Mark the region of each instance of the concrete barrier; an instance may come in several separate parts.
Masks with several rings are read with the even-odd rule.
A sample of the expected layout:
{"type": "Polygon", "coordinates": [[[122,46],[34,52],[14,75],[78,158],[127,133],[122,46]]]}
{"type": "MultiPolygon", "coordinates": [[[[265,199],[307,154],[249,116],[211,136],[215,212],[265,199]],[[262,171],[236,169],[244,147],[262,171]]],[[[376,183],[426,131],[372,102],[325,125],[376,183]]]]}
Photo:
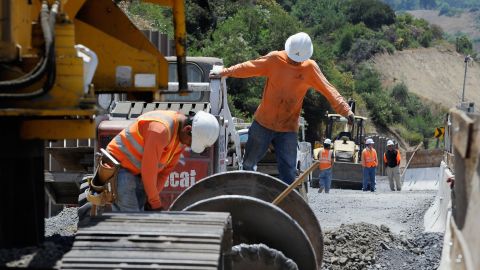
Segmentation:
{"type": "Polygon", "coordinates": [[[445,162],[442,161],[438,170],[439,174],[437,184],[438,188],[436,196],[433,203],[430,207],[426,212],[424,216],[424,228],[426,232],[445,232],[446,226],[447,216],[451,210],[451,206],[450,199],[451,192],[447,179],[453,176],[451,172],[448,168],[445,162]]]}
{"type": "Polygon", "coordinates": [[[405,173],[403,177],[403,181],[402,190],[407,190],[411,191],[416,190],[438,190],[438,185],[440,178],[440,167],[431,167],[429,168],[408,168],[405,173]]]}

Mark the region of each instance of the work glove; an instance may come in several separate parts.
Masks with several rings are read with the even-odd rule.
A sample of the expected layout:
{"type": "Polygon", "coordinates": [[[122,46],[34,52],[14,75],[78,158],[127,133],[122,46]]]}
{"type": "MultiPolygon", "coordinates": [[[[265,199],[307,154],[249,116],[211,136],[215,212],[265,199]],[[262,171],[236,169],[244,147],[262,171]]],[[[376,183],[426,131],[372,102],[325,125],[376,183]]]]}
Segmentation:
{"type": "Polygon", "coordinates": [[[212,69],[209,74],[210,79],[211,78],[215,78],[216,79],[221,78],[221,75],[220,75],[223,69],[223,66],[214,65],[212,69]]]}
{"type": "Polygon", "coordinates": [[[147,203],[149,202],[145,203],[144,210],[147,211],[153,211],[157,212],[164,211],[163,207],[161,207],[153,209],[149,203],[147,203]]]}
{"type": "Polygon", "coordinates": [[[348,122],[349,125],[353,125],[353,124],[355,120],[354,115],[352,112],[351,114],[347,116],[348,122]]]}

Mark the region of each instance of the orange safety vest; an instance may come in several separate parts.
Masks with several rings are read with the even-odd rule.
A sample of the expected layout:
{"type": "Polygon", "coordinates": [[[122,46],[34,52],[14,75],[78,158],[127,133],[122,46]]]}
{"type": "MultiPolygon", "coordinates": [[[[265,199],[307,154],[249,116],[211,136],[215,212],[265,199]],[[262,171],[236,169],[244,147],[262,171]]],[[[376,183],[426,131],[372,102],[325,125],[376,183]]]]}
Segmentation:
{"type": "Polygon", "coordinates": [[[138,117],[136,121],[131,124],[111,140],[106,149],[120,162],[121,166],[127,169],[131,172],[136,175],[141,173],[141,164],[144,148],[144,139],[140,131],[140,126],[147,125],[151,122],[158,122],[164,124],[169,134],[170,142],[165,149],[164,153],[161,157],[158,165],[159,171],[169,164],[179,146],[179,139],[178,135],[179,122],[177,116],[177,112],[173,111],[167,111],[158,110],[154,111],[148,112],[138,117]]]}
{"type": "Polygon", "coordinates": [[[320,150],[318,154],[319,166],[320,171],[321,170],[325,170],[331,168],[332,166],[331,161],[332,163],[332,152],[331,150],[325,151],[327,150],[323,148],[321,149],[320,150]]]}
{"type": "Polygon", "coordinates": [[[376,150],[372,148],[371,151],[367,148],[363,150],[362,155],[362,164],[363,166],[368,168],[375,167],[378,165],[377,156],[376,150]]]}

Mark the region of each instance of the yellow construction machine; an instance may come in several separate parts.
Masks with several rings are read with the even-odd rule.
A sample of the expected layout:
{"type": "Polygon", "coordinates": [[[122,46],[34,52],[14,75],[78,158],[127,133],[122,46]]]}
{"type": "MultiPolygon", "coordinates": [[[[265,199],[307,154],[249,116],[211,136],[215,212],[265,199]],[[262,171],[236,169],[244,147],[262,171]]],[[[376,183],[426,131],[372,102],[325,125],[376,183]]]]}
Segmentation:
{"type": "MultiPolygon", "coordinates": [[[[331,139],[333,143],[334,161],[332,172],[332,184],[337,187],[352,187],[356,188],[361,187],[363,176],[361,161],[361,153],[364,148],[365,123],[367,118],[360,116],[356,116],[353,125],[348,125],[346,118],[338,114],[327,114],[327,122],[325,134],[326,138],[331,139]]],[[[354,102],[350,105],[354,107],[354,102]]]]}
{"type": "MultiPolygon", "coordinates": [[[[163,109],[180,110],[184,104],[175,103],[163,108],[162,95],[173,94],[184,97],[191,94],[187,82],[185,47],[186,42],[184,0],[152,0],[144,1],[172,7],[174,20],[178,86],[175,90],[168,90],[168,64],[166,59],[130,21],[113,0],[0,0],[0,137],[4,145],[0,157],[0,174],[3,194],[0,198],[0,248],[40,244],[44,239],[44,187],[45,143],[52,140],[75,139],[92,139],[96,138],[97,97],[99,93],[120,94],[129,101],[117,104],[117,112],[123,106],[130,116],[146,110],[163,109]]],[[[272,203],[288,186],[274,177],[254,172],[233,171],[209,176],[185,190],[171,205],[169,211],[160,213],[110,213],[93,217],[78,229],[72,249],[62,258],[61,267],[67,269],[89,268],[96,269],[143,268],[147,267],[178,269],[321,269],[323,254],[323,238],[319,222],[308,205],[296,191],[290,193],[280,202],[272,203]]],[[[193,178],[185,172],[173,177],[169,183],[177,184],[180,178],[190,183],[193,178]]],[[[224,77],[208,83],[226,91],[224,77]]],[[[192,158],[214,156],[211,149],[192,158]]],[[[219,116],[219,123],[225,126],[234,124],[219,116]]],[[[226,104],[226,96],[215,96],[220,104],[226,104]]],[[[221,166],[226,166],[226,156],[218,160],[221,166]]],[[[219,111],[228,109],[220,105],[219,111]]]]}
{"type": "MultiPolygon", "coordinates": [[[[96,93],[125,93],[132,100],[152,100],[159,91],[168,87],[168,64],[164,57],[130,21],[112,0],[0,0],[0,124],[2,131],[0,135],[4,146],[0,159],[0,170],[5,196],[1,196],[0,225],[0,247],[38,244],[44,238],[44,148],[46,140],[75,139],[95,139],[96,93]],[[25,232],[19,236],[18,231],[25,232]]],[[[173,8],[179,85],[179,91],[187,90],[185,45],[186,39],[183,1],[148,0],[152,2],[168,6],[173,8]]]]}

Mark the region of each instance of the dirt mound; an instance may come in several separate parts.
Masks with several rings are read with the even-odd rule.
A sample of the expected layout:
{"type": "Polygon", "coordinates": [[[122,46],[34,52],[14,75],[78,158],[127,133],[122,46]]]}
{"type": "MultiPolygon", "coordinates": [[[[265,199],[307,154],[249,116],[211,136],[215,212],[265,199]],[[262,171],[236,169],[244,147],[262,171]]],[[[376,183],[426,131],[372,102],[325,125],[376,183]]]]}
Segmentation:
{"type": "Polygon", "coordinates": [[[441,234],[429,233],[422,233],[410,238],[405,235],[396,235],[392,233],[388,227],[384,225],[378,226],[372,224],[362,223],[355,223],[357,224],[342,225],[336,230],[328,231],[324,234],[325,252],[323,269],[347,269],[351,270],[372,269],[437,269],[440,257],[442,238],[441,234]]]}
{"type": "MultiPolygon", "coordinates": [[[[382,82],[385,87],[392,87],[396,84],[403,82],[408,86],[409,91],[413,92],[421,97],[440,105],[445,108],[450,108],[458,105],[461,100],[465,68],[464,57],[455,51],[452,46],[443,45],[431,48],[414,49],[395,52],[393,55],[385,54],[376,55],[372,62],[375,67],[382,75],[382,82]]],[[[480,85],[480,64],[473,62],[469,62],[467,70],[465,97],[466,101],[473,101],[480,107],[480,96],[477,91],[480,85]]]]}

